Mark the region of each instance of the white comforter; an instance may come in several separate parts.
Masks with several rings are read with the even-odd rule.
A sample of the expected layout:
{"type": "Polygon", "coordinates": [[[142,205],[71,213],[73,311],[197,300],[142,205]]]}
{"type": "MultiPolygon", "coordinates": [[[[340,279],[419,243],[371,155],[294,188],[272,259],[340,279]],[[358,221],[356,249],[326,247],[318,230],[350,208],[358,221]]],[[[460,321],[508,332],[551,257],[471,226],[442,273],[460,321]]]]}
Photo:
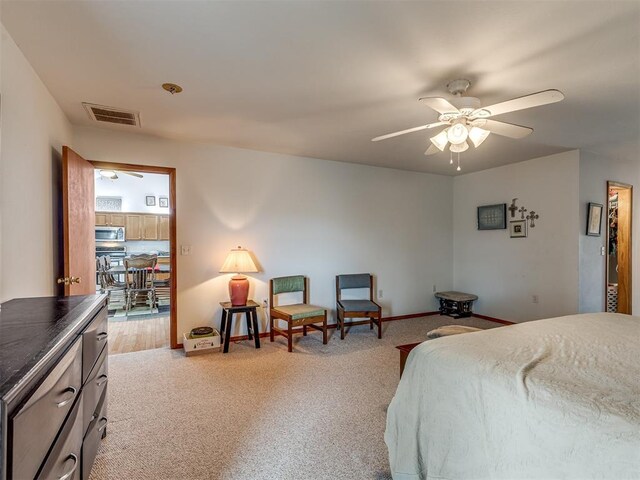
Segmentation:
{"type": "Polygon", "coordinates": [[[583,479],[587,478],[640,479],[640,317],[612,314],[584,314],[543,320],[431,340],[420,345],[411,352],[395,396],[389,406],[385,438],[389,451],[391,471],[395,480],[418,479],[583,479]]]}

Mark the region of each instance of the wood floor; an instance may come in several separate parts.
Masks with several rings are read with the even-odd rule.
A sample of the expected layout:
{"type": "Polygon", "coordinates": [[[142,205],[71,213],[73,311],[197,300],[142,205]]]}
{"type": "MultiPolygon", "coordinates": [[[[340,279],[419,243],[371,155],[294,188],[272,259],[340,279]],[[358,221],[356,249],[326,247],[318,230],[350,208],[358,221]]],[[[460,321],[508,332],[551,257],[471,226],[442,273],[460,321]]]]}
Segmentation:
{"type": "Polygon", "coordinates": [[[115,354],[167,347],[169,346],[169,323],[170,317],[167,315],[141,320],[114,321],[109,319],[108,323],[109,343],[109,354],[115,354]]]}

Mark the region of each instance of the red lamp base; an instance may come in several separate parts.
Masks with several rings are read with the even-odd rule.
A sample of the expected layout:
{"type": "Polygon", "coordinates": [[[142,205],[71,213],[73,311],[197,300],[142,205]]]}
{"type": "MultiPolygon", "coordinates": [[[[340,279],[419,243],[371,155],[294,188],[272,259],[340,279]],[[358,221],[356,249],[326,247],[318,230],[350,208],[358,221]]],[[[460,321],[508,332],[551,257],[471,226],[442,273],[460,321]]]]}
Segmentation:
{"type": "Polygon", "coordinates": [[[229,283],[229,293],[232,306],[241,306],[246,305],[248,297],[249,289],[249,282],[246,277],[241,275],[237,275],[232,277],[229,283]]]}

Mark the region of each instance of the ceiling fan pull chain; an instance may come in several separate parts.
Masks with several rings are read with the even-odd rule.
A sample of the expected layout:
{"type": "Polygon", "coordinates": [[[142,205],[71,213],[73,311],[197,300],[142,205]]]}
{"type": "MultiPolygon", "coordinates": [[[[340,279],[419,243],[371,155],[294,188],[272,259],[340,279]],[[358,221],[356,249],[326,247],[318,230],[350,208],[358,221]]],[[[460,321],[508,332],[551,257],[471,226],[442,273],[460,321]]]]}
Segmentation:
{"type": "Polygon", "coordinates": [[[453,157],[453,152],[450,151],[450,162],[449,162],[452,166],[454,162],[453,157]]]}
{"type": "Polygon", "coordinates": [[[460,153],[456,154],[458,155],[457,162],[457,169],[455,170],[460,171],[461,171],[460,162],[460,153]]]}

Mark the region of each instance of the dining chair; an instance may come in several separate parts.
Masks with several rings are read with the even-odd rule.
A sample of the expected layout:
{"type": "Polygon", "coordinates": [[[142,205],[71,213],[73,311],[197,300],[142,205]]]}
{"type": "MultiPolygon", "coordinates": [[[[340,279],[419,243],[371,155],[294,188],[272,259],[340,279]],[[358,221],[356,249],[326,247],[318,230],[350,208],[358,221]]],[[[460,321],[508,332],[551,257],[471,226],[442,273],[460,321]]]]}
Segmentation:
{"type": "Polygon", "coordinates": [[[270,341],[273,342],[276,334],[286,337],[288,345],[288,352],[292,352],[293,348],[292,340],[294,334],[301,330],[293,331],[294,327],[302,327],[302,335],[307,336],[307,327],[323,332],[323,344],[327,344],[327,310],[323,307],[313,305],[308,303],[308,282],[306,276],[298,275],[270,279],[269,299],[270,311],[270,341]],[[275,306],[274,301],[277,295],[302,292],[302,303],[275,306]],[[281,329],[275,326],[278,319],[287,322],[287,330],[281,329]],[[322,322],[322,326],[315,325],[322,322]]]}
{"type": "Polygon", "coordinates": [[[115,308],[113,305],[119,303],[114,301],[114,293],[121,293],[122,298],[121,302],[124,303],[126,283],[117,281],[111,272],[109,271],[111,264],[109,256],[102,256],[100,257],[96,257],[96,269],[98,277],[98,282],[100,286],[100,291],[107,294],[107,302],[110,307],[115,308]]]}
{"type": "Polygon", "coordinates": [[[151,309],[157,307],[156,288],[154,283],[155,275],[155,268],[157,264],[157,255],[139,254],[141,255],[133,255],[124,259],[126,289],[126,301],[125,310],[129,311],[137,302],[137,298],[140,293],[146,293],[146,298],[145,303],[148,303],[151,309]]]}
{"type": "Polygon", "coordinates": [[[374,301],[372,276],[368,273],[361,274],[336,275],[337,326],[340,330],[341,334],[341,339],[345,339],[345,326],[353,323],[346,323],[344,318],[369,318],[370,329],[373,329],[374,323],[377,325],[377,331],[378,339],[382,338],[382,313],[381,306],[374,301]],[[342,290],[349,289],[369,289],[369,299],[342,299],[342,290]]]}

